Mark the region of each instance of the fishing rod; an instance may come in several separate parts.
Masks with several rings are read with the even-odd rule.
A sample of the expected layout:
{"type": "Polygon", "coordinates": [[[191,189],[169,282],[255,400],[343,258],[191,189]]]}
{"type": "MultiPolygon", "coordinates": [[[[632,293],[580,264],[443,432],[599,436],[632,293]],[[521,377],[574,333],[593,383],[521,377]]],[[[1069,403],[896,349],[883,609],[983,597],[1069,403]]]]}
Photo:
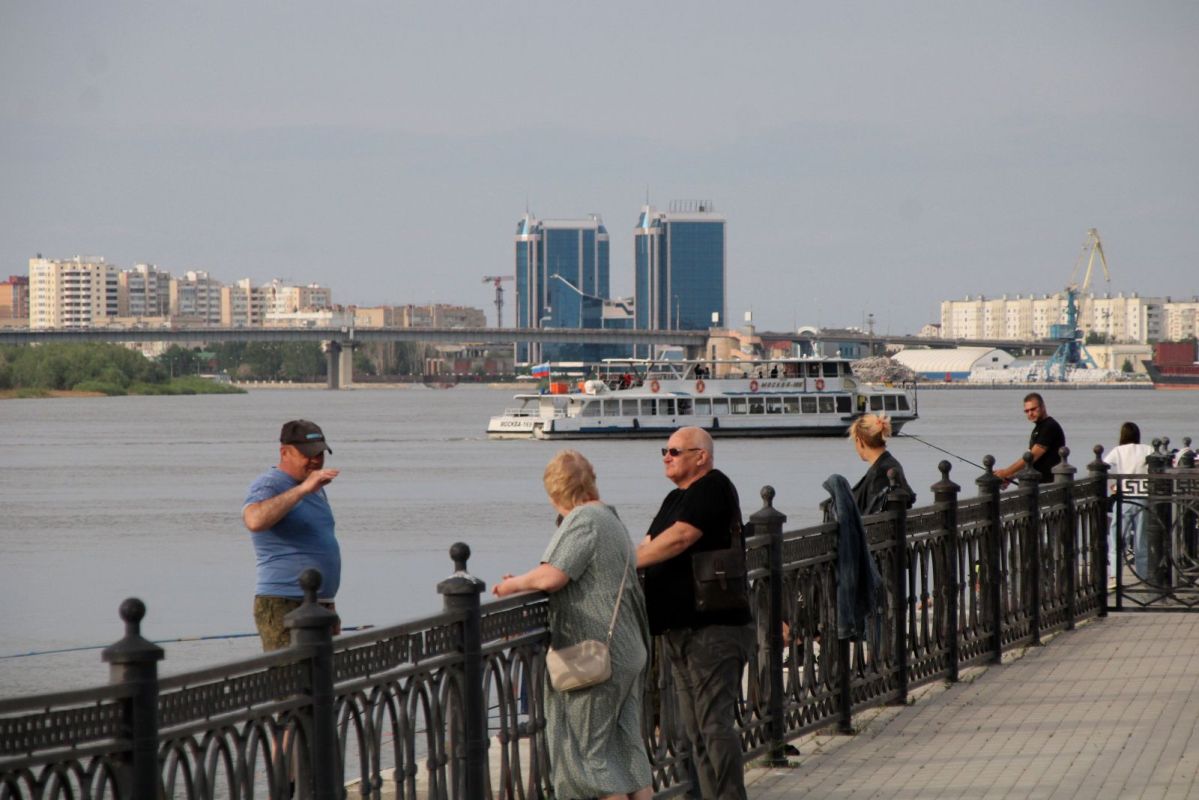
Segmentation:
{"type": "MultiPolygon", "coordinates": [[[[192,636],[186,636],[167,639],[153,640],[153,644],[166,644],[247,638],[260,636],[258,632],[192,636]]],[[[90,646],[82,646],[0,655],[0,660],[36,656],[102,649],[110,645],[92,645],[90,646]]],[[[375,625],[368,624],[359,626],[343,627],[341,632],[353,632],[371,629],[375,625]]]]}
{"type": "Polygon", "coordinates": [[[917,436],[907,433],[900,433],[894,435],[898,438],[911,438],[931,448],[951,456],[969,465],[985,470],[985,467],[948,450],[933,444],[917,436]]]}

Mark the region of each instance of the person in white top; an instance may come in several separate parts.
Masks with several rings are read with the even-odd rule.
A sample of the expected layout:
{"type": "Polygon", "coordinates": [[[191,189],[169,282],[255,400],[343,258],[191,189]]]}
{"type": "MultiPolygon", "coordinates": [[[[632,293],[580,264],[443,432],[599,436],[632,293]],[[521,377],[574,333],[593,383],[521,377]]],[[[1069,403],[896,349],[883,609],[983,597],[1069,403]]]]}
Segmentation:
{"type": "MultiPolygon", "coordinates": [[[[1124,547],[1135,547],[1134,566],[1135,572],[1143,578],[1147,575],[1148,560],[1146,544],[1143,536],[1145,513],[1146,481],[1131,477],[1148,473],[1146,457],[1154,451],[1150,445],[1140,444],[1140,429],[1134,422],[1124,422],[1120,430],[1119,445],[1108,452],[1103,459],[1110,467],[1109,494],[1114,496],[1119,488],[1123,487],[1120,518],[1122,522],[1124,547]]],[[[1114,580],[1114,565],[1122,564],[1122,560],[1116,557],[1116,539],[1117,521],[1116,508],[1112,509],[1109,533],[1109,577],[1114,580]]]]}

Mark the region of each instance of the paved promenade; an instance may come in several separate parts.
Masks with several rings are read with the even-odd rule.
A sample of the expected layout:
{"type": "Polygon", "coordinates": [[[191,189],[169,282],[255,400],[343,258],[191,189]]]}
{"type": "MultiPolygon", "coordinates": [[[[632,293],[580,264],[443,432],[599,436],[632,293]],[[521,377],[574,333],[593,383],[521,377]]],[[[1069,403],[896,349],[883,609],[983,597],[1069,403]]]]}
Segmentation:
{"type": "Polygon", "coordinates": [[[1115,613],[1054,637],[1042,648],[1030,648],[1004,664],[971,671],[956,685],[937,684],[918,691],[910,707],[877,709],[854,718],[860,733],[849,737],[820,735],[797,742],[802,752],[791,769],[752,769],[746,774],[753,800],[801,798],[1057,798],[1198,798],[1199,789],[1199,613],[1115,613]]]}

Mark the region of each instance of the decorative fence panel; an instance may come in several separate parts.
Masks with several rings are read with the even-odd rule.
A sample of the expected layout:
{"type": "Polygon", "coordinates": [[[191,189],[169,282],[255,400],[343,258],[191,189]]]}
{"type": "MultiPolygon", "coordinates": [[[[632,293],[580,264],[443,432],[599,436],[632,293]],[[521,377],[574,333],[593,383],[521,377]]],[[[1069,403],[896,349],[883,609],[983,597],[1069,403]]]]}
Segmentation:
{"type": "MultiPolygon", "coordinates": [[[[145,606],[132,599],[121,606],[127,635],[103,653],[112,668],[111,683],[98,689],[0,701],[0,800],[12,798],[338,798],[540,798],[550,795],[549,749],[545,729],[545,654],[549,643],[547,599],[538,593],[481,604],[482,583],[467,573],[468,547],[459,543],[451,549],[456,571],[438,586],[446,607],[443,614],[334,639],[331,613],[315,602],[320,576],[309,572],[301,580],[310,598],[292,617],[292,648],[159,681],[156,668],[164,652],[139,636],[145,606]]],[[[898,492],[883,513],[865,518],[866,547],[882,579],[881,607],[860,639],[838,639],[838,553],[841,531],[835,521],[787,532],[769,486],[762,490],[763,506],[747,524],[747,558],[759,641],[744,680],[736,717],[746,756],[783,764],[787,740],[830,725],[849,732],[854,713],[882,703],[905,700],[910,687],[940,679],[956,680],[960,668],[988,661],[1107,610],[1108,479],[1099,449],[1081,480],[1066,458],[1050,485],[1039,485],[1026,470],[1016,490],[1003,493],[988,455],[976,497],[961,500],[944,461],[932,505],[909,510],[898,492]]],[[[1127,546],[1114,553],[1122,568],[1114,577],[1129,605],[1199,608],[1195,590],[1199,482],[1193,469],[1151,471],[1145,508],[1154,510],[1160,527],[1151,572],[1127,546]]],[[[678,796],[689,788],[689,745],[674,705],[671,677],[659,642],[651,651],[643,717],[644,735],[658,797],[678,796]]],[[[1116,515],[1126,510],[1117,491],[1116,515]]]]}

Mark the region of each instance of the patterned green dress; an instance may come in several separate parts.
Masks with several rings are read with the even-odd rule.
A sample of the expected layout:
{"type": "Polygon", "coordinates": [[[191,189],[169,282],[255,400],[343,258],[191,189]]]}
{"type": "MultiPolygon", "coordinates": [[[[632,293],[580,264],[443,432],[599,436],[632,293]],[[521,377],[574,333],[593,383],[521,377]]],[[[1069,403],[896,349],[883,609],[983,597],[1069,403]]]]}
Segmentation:
{"type": "Polygon", "coordinates": [[[597,502],[575,507],[560,525],[541,559],[566,573],[570,579],[564,588],[550,595],[549,606],[552,647],[562,648],[587,639],[605,640],[626,564],[628,575],[611,645],[612,677],[598,686],[566,693],[555,692],[546,682],[545,706],[552,781],[558,800],[574,800],[635,791],[651,784],[650,766],[642,737],[641,716],[649,639],[644,597],[635,574],[635,551],[628,532],[613,509],[597,502]]]}

